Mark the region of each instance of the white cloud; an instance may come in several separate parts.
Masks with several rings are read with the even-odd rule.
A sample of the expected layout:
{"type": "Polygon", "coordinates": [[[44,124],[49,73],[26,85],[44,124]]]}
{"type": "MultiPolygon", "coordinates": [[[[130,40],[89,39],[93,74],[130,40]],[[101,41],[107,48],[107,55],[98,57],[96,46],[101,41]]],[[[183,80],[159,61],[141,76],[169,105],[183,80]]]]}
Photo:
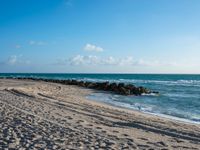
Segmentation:
{"type": "Polygon", "coordinates": [[[63,69],[70,68],[71,71],[80,72],[108,72],[112,73],[116,72],[137,73],[199,73],[200,70],[196,68],[200,68],[200,62],[199,60],[195,61],[187,61],[189,60],[181,61],[182,60],[175,61],[171,60],[165,61],[167,60],[151,59],[135,59],[135,58],[131,56],[123,57],[116,57],[112,56],[108,57],[103,57],[92,55],[78,55],[73,57],[64,59],[60,59],[55,63],[52,65],[57,65],[57,67],[63,67],[63,69]]]}
{"type": "Polygon", "coordinates": [[[93,55],[88,56],[84,56],[78,55],[77,56],[70,58],[68,62],[70,63],[68,64],[75,65],[91,65],[94,64],[92,65],[100,64],[100,59],[96,56],[91,56],[93,55]]]}
{"type": "Polygon", "coordinates": [[[15,54],[14,56],[10,56],[7,61],[7,64],[11,65],[15,65],[17,62],[17,56],[15,54]]]}
{"type": "Polygon", "coordinates": [[[86,56],[78,55],[74,57],[73,57],[69,59],[68,58],[68,63],[71,65],[113,65],[117,66],[132,65],[135,63],[132,57],[119,58],[115,58],[111,56],[109,57],[103,58],[96,56],[92,55],[86,56]]]}
{"type": "Polygon", "coordinates": [[[22,55],[14,55],[10,56],[6,62],[3,64],[12,65],[17,65],[21,64],[26,65],[30,64],[30,61],[26,60],[25,61],[22,57],[22,55]]]}
{"type": "Polygon", "coordinates": [[[107,65],[117,65],[118,62],[117,61],[114,57],[111,56],[105,59],[100,60],[102,61],[102,64],[107,65]]]}
{"type": "Polygon", "coordinates": [[[89,44],[89,43],[85,45],[84,48],[85,51],[89,51],[102,52],[104,49],[101,47],[97,46],[93,44],[89,44]]]}
{"type": "Polygon", "coordinates": [[[47,45],[47,43],[43,41],[37,41],[31,40],[30,42],[29,40],[29,45],[36,45],[40,46],[47,45]]]}
{"type": "Polygon", "coordinates": [[[135,63],[134,59],[132,58],[134,57],[129,56],[124,58],[123,58],[119,60],[119,65],[123,66],[124,65],[134,65],[135,63]]]}
{"type": "Polygon", "coordinates": [[[140,66],[153,67],[170,66],[177,66],[179,65],[175,62],[167,62],[155,60],[149,61],[151,60],[144,60],[142,59],[136,60],[132,57],[131,56],[120,58],[116,58],[111,56],[109,57],[103,58],[96,56],[92,55],[86,56],[78,55],[76,56],[71,58],[66,61],[68,64],[73,65],[102,65],[107,66],[105,65],[120,66],[140,66]]]}
{"type": "Polygon", "coordinates": [[[137,65],[142,66],[158,66],[166,64],[163,62],[161,62],[157,60],[150,60],[152,61],[140,59],[136,62],[137,65]]]}

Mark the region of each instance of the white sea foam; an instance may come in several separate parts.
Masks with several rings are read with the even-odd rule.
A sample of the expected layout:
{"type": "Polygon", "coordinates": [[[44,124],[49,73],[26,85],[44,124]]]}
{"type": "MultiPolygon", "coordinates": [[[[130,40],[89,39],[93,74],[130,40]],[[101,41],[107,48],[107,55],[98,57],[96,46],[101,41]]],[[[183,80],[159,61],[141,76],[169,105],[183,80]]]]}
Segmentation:
{"type": "Polygon", "coordinates": [[[189,113],[182,111],[184,110],[179,110],[175,108],[164,108],[159,105],[159,103],[150,104],[145,102],[146,101],[142,102],[140,100],[143,97],[128,97],[122,96],[106,93],[93,93],[93,94],[87,97],[89,99],[99,101],[112,105],[119,107],[123,107],[129,109],[131,109],[139,111],[146,113],[155,115],[171,119],[179,121],[182,121],[192,123],[196,123],[200,124],[200,115],[199,115],[195,113],[189,113]],[[136,98],[137,99],[139,99],[138,103],[137,101],[136,98]],[[131,101],[133,102],[128,102],[131,101]]]}
{"type": "Polygon", "coordinates": [[[106,82],[106,81],[118,83],[121,82],[128,84],[133,84],[137,85],[146,84],[154,84],[158,85],[173,86],[183,86],[187,87],[189,86],[196,87],[200,87],[200,80],[178,80],[174,81],[166,80],[147,80],[131,79],[103,79],[87,78],[82,78],[84,79],[79,79],[81,80],[93,82],[106,82]]]}
{"type": "Polygon", "coordinates": [[[150,94],[143,93],[142,96],[159,96],[159,94],[155,93],[148,93],[150,94]]]}

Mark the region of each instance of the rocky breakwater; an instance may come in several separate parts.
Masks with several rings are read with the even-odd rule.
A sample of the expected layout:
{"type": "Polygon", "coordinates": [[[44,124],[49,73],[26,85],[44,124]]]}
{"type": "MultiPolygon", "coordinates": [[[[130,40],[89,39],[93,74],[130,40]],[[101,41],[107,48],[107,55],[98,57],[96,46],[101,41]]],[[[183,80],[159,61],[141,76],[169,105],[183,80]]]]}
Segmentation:
{"type": "Polygon", "coordinates": [[[61,84],[70,85],[76,85],[82,87],[93,89],[97,90],[108,91],[118,94],[123,95],[134,95],[138,96],[144,94],[149,94],[153,93],[155,94],[159,94],[159,92],[153,91],[150,90],[144,87],[136,87],[135,85],[131,84],[120,83],[106,82],[91,82],[87,81],[73,80],[66,80],[50,79],[32,78],[14,78],[17,79],[30,80],[41,81],[57,83],[61,84]]]}

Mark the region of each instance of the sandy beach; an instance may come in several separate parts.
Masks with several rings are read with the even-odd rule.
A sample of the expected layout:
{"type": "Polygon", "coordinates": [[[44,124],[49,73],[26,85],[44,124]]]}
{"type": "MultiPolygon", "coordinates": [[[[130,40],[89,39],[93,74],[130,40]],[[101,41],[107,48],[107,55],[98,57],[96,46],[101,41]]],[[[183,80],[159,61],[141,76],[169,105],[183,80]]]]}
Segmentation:
{"type": "Polygon", "coordinates": [[[171,149],[200,149],[200,125],[196,124],[190,124],[171,120],[130,110],[119,108],[90,100],[86,100],[86,96],[95,91],[70,85],[62,85],[60,84],[26,80],[0,79],[0,149],[85,149],[109,149],[160,149],[164,150],[171,149]]]}

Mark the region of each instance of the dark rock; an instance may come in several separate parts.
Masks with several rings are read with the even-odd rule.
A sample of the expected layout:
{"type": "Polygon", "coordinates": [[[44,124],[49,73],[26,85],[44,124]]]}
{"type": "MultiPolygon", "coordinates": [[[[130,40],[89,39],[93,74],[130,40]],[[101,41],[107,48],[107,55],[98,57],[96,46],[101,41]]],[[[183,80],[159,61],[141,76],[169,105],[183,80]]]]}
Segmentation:
{"type": "Polygon", "coordinates": [[[79,81],[78,83],[77,81],[77,85],[84,87],[85,87],[85,85],[84,81],[79,81]]]}
{"type": "Polygon", "coordinates": [[[71,84],[73,85],[77,85],[78,82],[75,80],[71,80],[71,84]]]}
{"type": "Polygon", "coordinates": [[[105,91],[109,91],[110,89],[110,84],[106,84],[108,85],[105,85],[104,89],[105,91]]]}
{"type": "Polygon", "coordinates": [[[94,83],[90,83],[90,84],[86,86],[89,88],[95,88],[96,86],[96,84],[94,83]]]}
{"type": "Polygon", "coordinates": [[[117,88],[117,84],[115,83],[111,83],[110,86],[110,91],[115,91],[117,88]]]}
{"type": "Polygon", "coordinates": [[[85,82],[85,87],[88,87],[88,84],[89,86],[91,82],[87,82],[89,81],[85,82]]]}
{"type": "Polygon", "coordinates": [[[120,87],[118,92],[120,93],[118,94],[126,95],[130,95],[130,90],[125,88],[126,87],[120,87]]]}
{"type": "Polygon", "coordinates": [[[102,90],[106,90],[106,92],[109,88],[109,82],[105,82],[101,83],[101,88],[102,90]]]}
{"type": "Polygon", "coordinates": [[[119,83],[118,86],[118,88],[125,87],[125,84],[123,83],[119,83]]]}

